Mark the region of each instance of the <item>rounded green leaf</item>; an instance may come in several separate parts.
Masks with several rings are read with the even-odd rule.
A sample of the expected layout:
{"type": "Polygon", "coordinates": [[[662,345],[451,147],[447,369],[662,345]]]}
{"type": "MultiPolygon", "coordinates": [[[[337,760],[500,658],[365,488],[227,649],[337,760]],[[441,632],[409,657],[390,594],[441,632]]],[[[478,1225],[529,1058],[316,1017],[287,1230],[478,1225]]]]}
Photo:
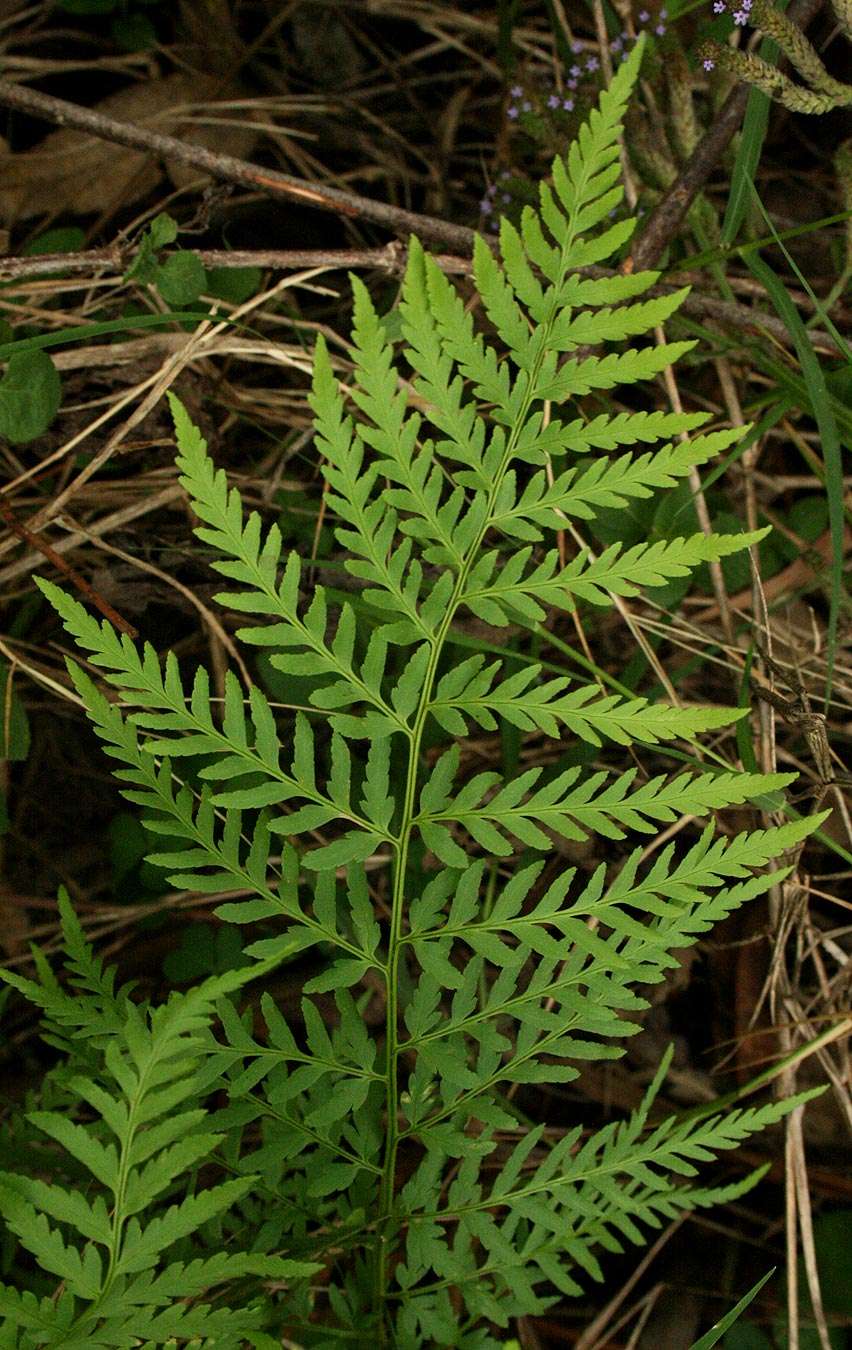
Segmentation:
{"type": "Polygon", "coordinates": [[[169,305],[182,306],[196,301],[205,285],[205,271],[197,255],[189,251],[176,251],[166,258],[165,262],[157,266],[154,277],[155,284],[164,301],[169,305]]]}
{"type": "Polygon", "coordinates": [[[50,357],[42,350],[15,353],[9,359],[6,370],[0,382],[0,434],[15,444],[23,444],[35,439],[44,433],[57,413],[61,399],[61,386],[59,376],[50,357]]]}
{"type": "Polygon", "coordinates": [[[243,303],[256,293],[262,281],[262,270],[257,267],[243,267],[237,268],[219,267],[207,269],[207,291],[215,297],[236,304],[243,303]]]}

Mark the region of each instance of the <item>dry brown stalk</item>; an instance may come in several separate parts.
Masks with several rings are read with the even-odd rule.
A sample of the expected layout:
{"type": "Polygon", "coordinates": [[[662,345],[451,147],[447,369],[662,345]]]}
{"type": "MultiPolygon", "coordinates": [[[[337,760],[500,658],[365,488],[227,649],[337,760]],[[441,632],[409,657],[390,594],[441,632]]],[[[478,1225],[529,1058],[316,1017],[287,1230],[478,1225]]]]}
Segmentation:
{"type": "Polygon", "coordinates": [[[55,567],[121,632],[134,639],[138,637],[138,630],[121,617],[111,605],[43,539],[18,521],[10,507],[4,500],[0,499],[0,513],[13,533],[20,539],[34,548],[55,567]]]}
{"type": "Polygon", "coordinates": [[[440,240],[467,251],[472,247],[473,231],[467,227],[417,213],[340,189],[310,183],[229,155],[219,154],[203,147],[132,123],[119,120],[0,77],[0,104],[22,110],[61,126],[71,126],[101,139],[147,151],[154,155],[192,166],[216,179],[238,183],[279,197],[355,219],[369,220],[402,234],[415,232],[427,238],[440,240]]]}

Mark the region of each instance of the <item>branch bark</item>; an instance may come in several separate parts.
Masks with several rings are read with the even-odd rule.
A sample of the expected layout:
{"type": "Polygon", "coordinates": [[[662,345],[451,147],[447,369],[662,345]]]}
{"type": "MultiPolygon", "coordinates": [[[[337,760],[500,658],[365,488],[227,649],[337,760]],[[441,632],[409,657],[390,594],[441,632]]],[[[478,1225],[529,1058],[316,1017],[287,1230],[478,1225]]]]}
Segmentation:
{"type": "Polygon", "coordinates": [[[0,103],[26,112],[55,124],[88,132],[96,137],[189,165],[214,178],[239,184],[299,203],[355,219],[367,220],[403,235],[413,233],[448,244],[465,252],[471,252],[474,233],[473,229],[334,188],[313,184],[229,155],[218,154],[205,148],[156,131],[117,119],[0,77],[0,103]]]}

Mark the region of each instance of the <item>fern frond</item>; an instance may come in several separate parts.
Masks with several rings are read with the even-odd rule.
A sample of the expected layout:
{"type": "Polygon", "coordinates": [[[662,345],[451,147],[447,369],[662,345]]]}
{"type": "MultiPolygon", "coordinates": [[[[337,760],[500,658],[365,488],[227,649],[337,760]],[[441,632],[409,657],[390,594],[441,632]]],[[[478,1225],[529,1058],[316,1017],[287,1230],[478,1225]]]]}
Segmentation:
{"type": "MultiPolygon", "coordinates": [[[[0,1284],[0,1315],[4,1320],[4,1328],[9,1327],[40,1333],[42,1345],[44,1341],[44,1333],[55,1335],[69,1325],[73,1314],[73,1296],[64,1293],[56,1303],[49,1295],[40,1299],[30,1292],[17,1290],[9,1286],[0,1284]]],[[[16,1344],[9,1339],[6,1344],[13,1350],[16,1344]]]]}
{"type": "MultiPolygon", "coordinates": [[[[399,521],[400,532],[431,545],[425,557],[458,569],[472,537],[470,515],[459,519],[465,496],[460,487],[444,502],[444,478],[431,441],[417,444],[421,421],[418,413],[405,418],[406,392],[397,392],[398,376],[392,366],[393,352],[365,286],[352,276],[355,318],[353,333],[360,387],[353,391],[354,400],[372,423],[358,423],[358,435],[382,457],[381,471],[396,487],[385,491],[382,498],[395,509],[406,513],[399,521]]],[[[428,398],[429,388],[422,381],[424,370],[430,369],[435,380],[450,367],[435,351],[434,326],[428,319],[428,308],[422,286],[417,290],[414,280],[421,257],[413,251],[409,262],[403,301],[403,313],[408,316],[420,345],[421,390],[428,398]],[[424,332],[433,334],[431,346],[425,342],[424,332]]],[[[468,447],[471,410],[456,406],[457,424],[444,412],[444,427],[454,433],[456,456],[471,463],[468,447]]],[[[445,385],[440,392],[441,407],[448,408],[450,392],[445,385]]]]}
{"type": "MultiPolygon", "coordinates": [[[[92,1302],[100,1291],[104,1273],[100,1255],[94,1247],[88,1245],[81,1251],[75,1246],[66,1244],[60,1230],[51,1226],[45,1214],[41,1212],[15,1188],[10,1187],[4,1180],[0,1184],[0,1195],[5,1222],[37,1260],[43,1269],[57,1276],[74,1296],[92,1302]]],[[[66,1213],[76,1213],[69,1202],[66,1206],[66,1213]]]]}
{"type": "Polygon", "coordinates": [[[32,952],[37,978],[33,980],[11,971],[5,971],[5,980],[44,1012],[43,1039],[67,1054],[74,1044],[84,1043],[95,1057],[102,1048],[104,1038],[116,1032],[122,1024],[124,1010],[132,985],[115,990],[115,969],[106,969],[85,939],[84,933],[71,904],[66,888],[61,886],[58,893],[58,907],[65,954],[65,968],[69,983],[84,997],[64,989],[38,947],[32,952]]]}
{"type": "Polygon", "coordinates": [[[609,219],[620,198],[619,133],[644,50],[640,38],[517,228],[503,220],[497,249],[476,238],[469,300],[413,238],[399,300],[402,343],[356,277],[350,359],[338,363],[318,338],[310,397],[330,519],[349,579],[346,593],[316,584],[277,530],[248,513],[175,398],[178,468],[214,570],[233,585],[216,599],[243,618],[236,636],[281,675],[306,680],[308,706],[293,714],[227,674],[221,707],[202,670],[188,683],[174,658],[131,643],[48,583],[39,583],[70,634],[128,709],[122,713],[73,662],[70,674],[122,787],[162,846],[148,855],[177,888],[232,898],[214,911],[223,922],[258,925],[240,966],[154,1008],[136,1004],[95,958],[65,898],[60,901],[72,993],[37,952],[35,978],[3,977],[39,1005],[68,1063],[25,1126],[43,1139],[30,1176],[0,1172],[0,1191],[15,1236],[63,1293],[48,1301],[0,1289],[0,1345],[147,1348],[175,1339],[235,1350],[243,1337],[265,1345],[263,1327],[332,1340],[481,1350],[497,1342],[488,1326],[542,1310],[601,1275],[600,1257],[689,1209],[742,1196],[758,1176],[699,1187],[695,1170],[808,1099],[700,1117],[651,1119],[668,1058],[635,1113],[592,1132],[518,1128],[517,1088],[573,1081],[582,1062],[617,1058],[681,951],[787,874],[758,870],[807,838],[822,816],[717,839],[712,826],[655,852],[630,843],[587,876],[544,864],[556,840],[648,838],[670,823],[752,801],[775,808],[792,775],[697,771],[669,776],[593,768],[570,745],[554,772],[480,773],[451,741],[477,727],[628,746],[694,738],[745,717],[746,708],[672,707],[545,673],[551,611],[613,605],[759,542],[765,532],[666,538],[560,555],[549,534],[672,488],[739,440],[742,429],[696,434],[707,414],[606,410],[590,418],[561,403],[657,377],[696,344],[656,339],[687,291],[650,295],[659,273],[583,275],[626,245],[635,221],[609,219]],[[466,641],[464,611],[489,625],[535,630],[535,647],[455,660],[449,644],[466,641]],[[303,995],[291,1019],[270,990],[240,1009],[232,997],[250,980],[310,951],[284,973],[303,995]],[[222,1306],[219,1285],[238,1280],[235,1310],[222,1306]],[[400,1184],[402,1145],[414,1169],[400,1184]]]}
{"type": "MultiPolygon", "coordinates": [[[[160,1277],[139,1281],[139,1273],[150,1271],[166,1250],[186,1240],[245,1196],[257,1179],[250,1174],[196,1191],[150,1217],[160,1198],[185,1189],[188,1181],[222,1144],[224,1135],[201,1128],[208,1113],[195,1104],[208,1081],[206,1031],[217,1003],[243,985],[255,972],[242,970],[212,978],[152,1011],[125,1002],[121,1025],[108,1031],[103,1066],[108,1087],[77,1075],[69,1087],[95,1118],[81,1124],[58,1112],[32,1111],[27,1119],[85,1168],[90,1176],[88,1195],[41,1179],[0,1172],[0,1196],[6,1225],[45,1270],[61,1281],[65,1291],[48,1320],[57,1344],[130,1346],[140,1337],[228,1334],[258,1324],[257,1315],[183,1307],[177,1300],[234,1276],[305,1276],[317,1269],[314,1264],[237,1254],[169,1266],[160,1277]]],[[[0,1314],[41,1341],[45,1306],[0,1290],[0,1314]]],[[[111,989],[115,974],[102,972],[70,911],[65,917],[79,968],[98,971],[95,986],[80,996],[96,1002],[103,985],[111,989]]]]}

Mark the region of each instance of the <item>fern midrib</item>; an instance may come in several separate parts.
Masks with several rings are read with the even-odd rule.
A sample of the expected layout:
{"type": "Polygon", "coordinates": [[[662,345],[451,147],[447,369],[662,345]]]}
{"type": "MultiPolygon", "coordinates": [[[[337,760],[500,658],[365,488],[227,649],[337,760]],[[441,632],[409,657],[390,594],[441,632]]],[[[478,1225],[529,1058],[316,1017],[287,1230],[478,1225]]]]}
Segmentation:
{"type": "MultiPolygon", "coordinates": [[[[246,774],[256,772],[285,786],[296,788],[298,795],[323,806],[333,807],[338,817],[349,821],[363,830],[375,833],[376,827],[369,821],[322,794],[318,789],[310,787],[268,763],[251,746],[236,746],[215,724],[208,726],[201,717],[193,713],[185,700],[181,703],[172,700],[167,703],[174,713],[186,717],[187,721],[205,734],[221,743],[222,752],[247,761],[246,774]]],[[[155,690],[150,690],[163,698],[164,690],[155,690]]],[[[156,736],[155,726],[151,731],[152,736],[156,736]]]]}
{"type": "Polygon", "coordinates": [[[144,1069],[139,1071],[139,1080],[132,1098],[128,1098],[127,1128],[121,1143],[116,1188],[108,1266],[98,1298],[89,1305],[83,1317],[76,1320],[88,1322],[96,1315],[101,1304],[108,1296],[116,1279],[122,1239],[127,1217],[124,1213],[124,1207],[131,1168],[130,1155],[138,1127],[136,1117],[146,1096],[147,1089],[146,1085],[158,1062],[166,1052],[172,1053],[171,1038],[166,1034],[161,1042],[152,1042],[152,1052],[144,1069]]]}
{"type": "Polygon", "coordinates": [[[251,1102],[262,1107],[265,1115],[303,1133],[320,1146],[329,1150],[349,1163],[373,1172],[377,1176],[382,1176],[382,1169],[366,1160],[360,1155],[339,1144],[334,1144],[318,1131],[301,1121],[272,1106],[267,1100],[251,1092],[242,1095],[239,1099],[251,1102]]]}
{"type": "MultiPolygon", "coordinates": [[[[630,1137],[615,1142],[613,1148],[619,1150],[617,1158],[601,1160],[597,1165],[580,1170],[565,1170],[559,1175],[549,1175],[540,1181],[498,1195],[490,1194],[473,1203],[453,1206],[451,1210],[423,1212],[416,1216],[418,1221],[452,1221],[461,1215],[499,1208],[511,1207],[512,1203],[546,1192],[551,1195],[564,1186],[570,1195],[578,1187],[598,1178],[613,1177],[626,1172],[630,1183],[638,1184],[638,1179],[631,1174],[631,1169],[652,1164],[663,1166],[674,1154],[684,1166],[691,1166],[676,1148],[679,1143],[683,1149],[693,1146],[701,1148],[703,1144],[687,1135],[678,1138],[675,1134],[662,1141],[651,1138],[644,1148],[630,1137]]],[[[728,1140],[723,1136],[712,1141],[714,1148],[723,1147],[728,1140]]],[[[664,1177],[659,1177],[661,1191],[673,1189],[664,1177]]],[[[576,1197],[578,1201],[578,1214],[583,1214],[580,1197],[576,1197]]]]}
{"type": "MultiPolygon", "coordinates": [[[[491,524],[494,507],[517,444],[537,395],[538,376],[548,353],[547,339],[558,312],[558,293],[565,276],[576,233],[574,222],[580,207],[576,207],[569,220],[566,242],[562,247],[562,265],[558,282],[553,284],[550,315],[545,322],[546,332],[532,369],[528,372],[527,389],[512,430],[507,438],[502,461],[490,489],[482,523],[468,549],[439,628],[430,642],[431,650],[414,725],[408,733],[409,755],[391,906],[387,967],[386,1057],[387,1071],[386,1104],[387,1133],[379,1207],[375,1261],[375,1295],[380,1343],[387,1344],[387,1329],[383,1308],[387,1287],[387,1267],[386,1250],[395,1195],[396,1164],[400,1138],[398,1064],[399,1052],[399,962],[402,946],[406,869],[411,836],[417,816],[416,801],[422,739],[443,646],[456,612],[464,597],[466,582],[491,524]]],[[[577,198],[581,196],[583,183],[577,185],[577,198]]]]}

